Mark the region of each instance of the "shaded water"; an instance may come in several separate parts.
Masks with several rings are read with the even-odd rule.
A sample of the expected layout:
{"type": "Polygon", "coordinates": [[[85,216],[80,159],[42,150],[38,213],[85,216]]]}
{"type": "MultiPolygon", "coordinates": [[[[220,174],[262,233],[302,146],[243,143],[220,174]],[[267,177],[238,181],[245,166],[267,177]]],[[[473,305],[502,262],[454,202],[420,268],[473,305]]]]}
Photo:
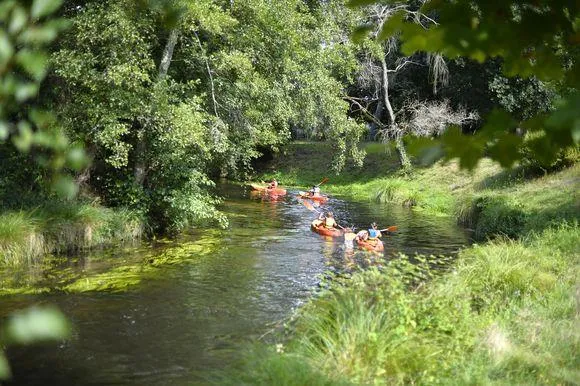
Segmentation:
{"type": "MultiPolygon", "coordinates": [[[[8,352],[15,375],[12,384],[182,384],[205,383],[213,370],[225,368],[236,359],[242,345],[258,339],[290,315],[295,308],[307,300],[318,281],[318,275],[330,268],[344,269],[344,256],[340,242],[328,241],[309,230],[310,221],[316,216],[291,195],[280,201],[250,199],[244,188],[228,185],[222,187],[222,194],[227,198],[222,209],[231,217],[228,231],[196,230],[174,242],[147,248],[90,255],[63,265],[22,272],[5,269],[0,272],[0,284],[62,289],[39,295],[13,295],[0,298],[0,317],[13,310],[37,303],[57,304],[74,324],[73,338],[64,342],[31,348],[11,348],[8,352]],[[61,292],[82,289],[85,278],[116,268],[124,273],[123,264],[139,267],[129,275],[129,286],[111,286],[114,290],[73,293],[61,292]],[[168,264],[150,264],[158,256],[169,256],[168,264]]],[[[340,224],[366,227],[374,220],[382,227],[397,224],[400,230],[394,235],[385,237],[385,254],[405,253],[448,254],[455,252],[468,241],[465,233],[446,218],[433,218],[396,206],[349,202],[333,199],[325,206],[333,210],[340,224]]],[[[99,276],[97,284],[104,285],[108,278],[99,276]]]]}

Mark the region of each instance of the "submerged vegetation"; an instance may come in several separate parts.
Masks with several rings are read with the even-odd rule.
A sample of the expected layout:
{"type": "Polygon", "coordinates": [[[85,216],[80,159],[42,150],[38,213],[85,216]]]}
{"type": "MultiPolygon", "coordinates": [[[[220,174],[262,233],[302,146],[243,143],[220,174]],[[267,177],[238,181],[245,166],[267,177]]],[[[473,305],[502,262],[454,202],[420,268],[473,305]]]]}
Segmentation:
{"type": "Polygon", "coordinates": [[[0,296],[12,294],[34,294],[54,292],[76,293],[101,291],[114,292],[121,292],[129,290],[142,283],[159,277],[162,268],[173,265],[181,265],[191,260],[195,261],[206,258],[214,252],[219,244],[219,229],[214,232],[210,232],[194,241],[175,243],[158,241],[155,246],[149,246],[124,247],[115,252],[106,250],[87,259],[77,258],[73,259],[55,256],[47,258],[37,263],[24,266],[14,267],[3,276],[0,288],[0,296]],[[99,258],[107,260],[106,269],[100,268],[98,263],[99,258]],[[120,259],[113,256],[117,253],[121,253],[124,257],[120,259]],[[91,264],[96,266],[91,269],[91,264]]]}

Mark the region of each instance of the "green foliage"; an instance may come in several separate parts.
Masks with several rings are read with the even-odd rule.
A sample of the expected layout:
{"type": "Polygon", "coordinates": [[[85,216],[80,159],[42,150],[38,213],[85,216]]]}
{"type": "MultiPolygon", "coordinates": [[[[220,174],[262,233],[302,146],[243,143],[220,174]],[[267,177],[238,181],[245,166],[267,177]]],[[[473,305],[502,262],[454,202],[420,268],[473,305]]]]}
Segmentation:
{"type": "Polygon", "coordinates": [[[258,346],[250,355],[245,356],[242,363],[238,365],[238,369],[218,378],[215,382],[224,385],[270,385],[274,384],[291,386],[310,385],[318,386],[333,385],[350,385],[351,383],[333,376],[328,375],[315,368],[307,361],[293,354],[284,354],[284,346],[280,343],[275,350],[274,347],[265,349],[258,346]]]}
{"type": "MultiPolygon", "coordinates": [[[[506,167],[521,159],[522,140],[515,132],[517,127],[538,134],[527,147],[535,159],[544,165],[550,165],[558,157],[561,150],[578,145],[578,109],[571,106],[578,106],[578,54],[577,43],[579,8],[569,1],[526,1],[516,4],[466,0],[454,2],[426,2],[419,11],[437,18],[437,24],[421,29],[404,11],[400,11],[383,22],[379,36],[386,38],[399,33],[402,41],[401,51],[407,56],[419,51],[442,54],[450,58],[465,57],[483,63],[487,58],[501,57],[503,72],[507,77],[534,77],[540,81],[556,83],[561,95],[551,113],[543,114],[547,103],[529,108],[521,100],[518,110],[507,94],[501,92],[502,82],[492,83],[505,107],[520,116],[520,121],[513,120],[509,114],[499,112],[489,117],[484,128],[471,137],[463,138],[462,146],[456,146],[459,138],[456,131],[451,130],[442,136],[440,143],[449,158],[460,157],[462,167],[473,169],[480,158],[487,154],[506,167]],[[505,39],[505,36],[517,36],[517,39],[505,39]]],[[[518,92],[525,98],[530,89],[520,83],[518,92]]]]}
{"type": "Polygon", "coordinates": [[[91,1],[66,9],[71,26],[58,42],[50,58],[52,68],[43,100],[54,109],[70,136],[77,141],[86,143],[93,161],[92,167],[86,171],[87,183],[109,206],[125,206],[145,212],[155,231],[173,233],[190,225],[213,220],[224,227],[226,218],[214,208],[219,201],[213,196],[210,176],[245,176],[260,153],[275,151],[299,131],[313,137],[332,141],[335,145],[334,169],[341,170],[349,158],[361,163],[362,155],[355,146],[363,127],[347,117],[348,105],[341,99],[343,84],[336,78],[348,78],[354,70],[353,52],[334,42],[342,30],[320,13],[312,12],[299,0],[289,0],[275,4],[262,0],[231,3],[228,10],[219,0],[176,1],[168,5],[161,2],[91,1]],[[330,44],[321,47],[319,34],[323,34],[330,44]]]}
{"type": "MultiPolygon", "coordinates": [[[[0,328],[0,349],[7,345],[28,345],[37,342],[59,340],[67,338],[70,334],[70,326],[63,314],[54,307],[47,306],[33,307],[13,313],[0,328]]],[[[10,368],[2,349],[0,351],[0,380],[5,380],[11,377],[10,368]]]]}
{"type": "Polygon", "coordinates": [[[73,148],[51,115],[34,106],[33,100],[38,94],[40,85],[46,76],[47,66],[47,54],[45,50],[46,45],[52,42],[65,25],[64,21],[59,19],[47,20],[61,5],[62,1],[56,0],[36,0],[30,5],[15,1],[3,0],[0,5],[0,102],[0,146],[7,148],[14,146],[20,153],[28,153],[35,149],[34,159],[52,173],[52,186],[61,196],[72,197],[77,192],[71,178],[62,173],[63,168],[79,169],[87,163],[84,153],[80,148],[73,148]]]}

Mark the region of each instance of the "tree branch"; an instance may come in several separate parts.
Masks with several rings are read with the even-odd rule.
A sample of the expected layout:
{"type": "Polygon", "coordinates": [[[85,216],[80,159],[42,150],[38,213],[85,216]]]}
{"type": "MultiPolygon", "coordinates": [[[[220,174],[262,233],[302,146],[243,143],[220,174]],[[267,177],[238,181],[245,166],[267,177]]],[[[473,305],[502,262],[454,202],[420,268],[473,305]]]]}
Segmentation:
{"type": "Polygon", "coordinates": [[[342,99],[350,102],[354,104],[359,107],[359,110],[363,112],[363,115],[370,119],[372,121],[378,126],[382,129],[386,126],[372,114],[356,100],[360,100],[360,98],[351,97],[347,96],[343,96],[342,99]]]}
{"type": "Polygon", "coordinates": [[[196,38],[199,47],[203,56],[210,81],[211,93],[213,105],[214,113],[216,117],[219,117],[217,109],[217,103],[215,95],[215,90],[213,78],[207,55],[201,43],[201,41],[196,31],[194,31],[194,34],[196,38]]]}

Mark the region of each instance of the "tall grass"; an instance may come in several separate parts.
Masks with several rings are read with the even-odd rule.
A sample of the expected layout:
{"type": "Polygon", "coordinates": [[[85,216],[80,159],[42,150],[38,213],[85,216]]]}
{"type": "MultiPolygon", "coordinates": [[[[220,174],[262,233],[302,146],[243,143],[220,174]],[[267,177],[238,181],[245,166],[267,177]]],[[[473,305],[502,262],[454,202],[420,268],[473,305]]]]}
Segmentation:
{"type": "Polygon", "coordinates": [[[355,274],[352,278],[335,281],[331,288],[302,308],[292,324],[292,338],[283,344],[284,350],[270,350],[269,356],[246,363],[246,373],[268,378],[269,384],[294,384],[295,373],[286,371],[268,371],[268,364],[273,363],[282,368],[296,361],[306,368],[318,370],[329,379],[343,379],[356,384],[576,384],[580,378],[579,363],[580,333],[578,329],[577,283],[579,275],[580,255],[577,242],[580,236],[580,228],[577,221],[548,229],[538,234],[532,234],[519,241],[501,239],[462,251],[451,272],[433,271],[428,264],[412,265],[405,259],[391,261],[383,270],[373,269],[355,274]],[[421,275],[432,279],[427,282],[418,282],[421,275]]]}
{"type": "Polygon", "coordinates": [[[91,204],[73,203],[59,203],[36,208],[32,210],[4,213],[0,215],[0,261],[10,265],[19,264],[39,259],[44,255],[51,252],[66,253],[112,243],[134,241],[140,239],[143,232],[143,223],[141,217],[131,211],[124,209],[114,210],[91,204]]]}
{"type": "Polygon", "coordinates": [[[498,237],[508,237],[514,239],[524,236],[533,231],[541,231],[552,226],[556,226],[563,221],[572,221],[578,218],[580,214],[580,210],[578,190],[580,186],[580,164],[557,173],[521,181],[517,184],[512,184],[506,181],[501,184],[504,188],[499,188],[495,183],[492,188],[478,189],[473,185],[466,191],[455,199],[454,214],[459,223],[473,229],[475,238],[481,240],[498,237]]]}
{"type": "Polygon", "coordinates": [[[1,262],[5,264],[18,264],[26,262],[30,262],[47,252],[44,237],[39,231],[38,222],[28,216],[23,212],[16,212],[14,213],[8,213],[0,216],[0,250],[1,262]]]}

